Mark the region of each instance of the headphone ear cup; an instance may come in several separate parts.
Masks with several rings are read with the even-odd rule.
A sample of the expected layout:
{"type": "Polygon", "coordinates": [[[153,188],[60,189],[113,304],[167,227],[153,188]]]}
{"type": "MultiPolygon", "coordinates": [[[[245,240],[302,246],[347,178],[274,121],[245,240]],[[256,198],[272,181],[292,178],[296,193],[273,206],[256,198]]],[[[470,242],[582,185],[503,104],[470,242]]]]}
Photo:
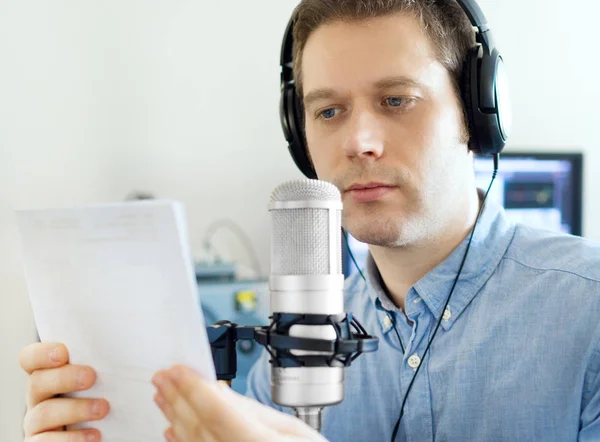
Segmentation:
{"type": "Polygon", "coordinates": [[[482,154],[479,142],[475,117],[478,105],[478,80],[477,76],[478,64],[478,60],[480,48],[478,45],[470,49],[463,64],[461,83],[461,91],[463,103],[469,131],[470,138],[468,144],[468,148],[476,154],[482,154]]]}
{"type": "Polygon", "coordinates": [[[305,131],[305,122],[304,109],[300,99],[296,93],[294,93],[292,98],[293,102],[293,115],[295,122],[295,126],[298,132],[298,138],[304,148],[303,151],[306,152],[305,131]]]}
{"type": "Polygon", "coordinates": [[[286,88],[282,87],[280,96],[279,105],[279,110],[280,122],[285,139],[289,144],[292,140],[292,136],[290,128],[289,120],[289,116],[287,110],[288,109],[287,96],[288,96],[286,88]]]}
{"type": "Polygon", "coordinates": [[[288,148],[295,163],[302,173],[307,177],[313,179],[317,178],[316,172],[309,158],[305,141],[304,128],[304,111],[297,94],[295,88],[291,87],[286,90],[287,96],[286,100],[287,108],[287,120],[289,124],[290,134],[290,138],[288,148]]]}

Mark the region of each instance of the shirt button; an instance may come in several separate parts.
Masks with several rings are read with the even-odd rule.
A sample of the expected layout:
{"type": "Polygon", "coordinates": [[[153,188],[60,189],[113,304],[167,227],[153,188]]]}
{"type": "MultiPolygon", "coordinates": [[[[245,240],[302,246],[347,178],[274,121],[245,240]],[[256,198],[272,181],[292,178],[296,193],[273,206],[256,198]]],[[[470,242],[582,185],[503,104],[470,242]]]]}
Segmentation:
{"type": "Polygon", "coordinates": [[[448,321],[451,317],[452,315],[449,309],[447,307],[445,311],[444,310],[443,319],[444,321],[448,321]]]}
{"type": "Polygon", "coordinates": [[[415,369],[419,366],[421,361],[420,357],[416,355],[411,355],[408,360],[408,364],[411,368],[415,369]]]}
{"type": "Polygon", "coordinates": [[[386,315],[385,319],[384,320],[384,326],[386,329],[391,327],[392,323],[392,322],[389,316],[386,315]]]}

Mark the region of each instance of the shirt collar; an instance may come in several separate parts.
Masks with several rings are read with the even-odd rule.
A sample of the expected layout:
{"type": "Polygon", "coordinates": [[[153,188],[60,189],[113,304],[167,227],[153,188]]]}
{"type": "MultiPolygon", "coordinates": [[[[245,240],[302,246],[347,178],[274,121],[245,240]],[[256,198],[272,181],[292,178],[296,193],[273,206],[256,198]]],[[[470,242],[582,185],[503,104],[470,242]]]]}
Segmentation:
{"type": "MultiPolygon", "coordinates": [[[[447,319],[442,320],[441,326],[446,330],[450,329],[456,320],[490,277],[504,255],[514,235],[515,226],[507,217],[501,205],[487,199],[476,227],[464,266],[448,305],[449,314],[447,319]]],[[[439,319],[444,305],[452,287],[469,241],[470,233],[456,249],[441,263],[429,272],[412,287],[433,315],[439,319]]],[[[380,322],[385,333],[392,327],[385,311],[395,309],[382,286],[381,277],[373,259],[369,253],[365,270],[369,296],[375,304],[380,314],[380,322]]]]}

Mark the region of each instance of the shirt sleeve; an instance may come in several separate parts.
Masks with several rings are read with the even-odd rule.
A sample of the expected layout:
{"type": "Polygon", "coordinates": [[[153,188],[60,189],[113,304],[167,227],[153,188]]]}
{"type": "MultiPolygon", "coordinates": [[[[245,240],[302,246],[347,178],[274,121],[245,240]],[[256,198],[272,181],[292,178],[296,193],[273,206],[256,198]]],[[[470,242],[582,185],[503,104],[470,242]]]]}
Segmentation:
{"type": "Polygon", "coordinates": [[[271,399],[271,375],[270,354],[264,349],[261,356],[255,363],[248,374],[247,383],[247,389],[245,395],[263,404],[278,410],[292,415],[294,411],[286,407],[275,405],[271,399]]]}
{"type": "Polygon", "coordinates": [[[598,346],[590,364],[585,382],[580,423],[579,442],[587,442],[600,441],[600,346],[598,346]]]}

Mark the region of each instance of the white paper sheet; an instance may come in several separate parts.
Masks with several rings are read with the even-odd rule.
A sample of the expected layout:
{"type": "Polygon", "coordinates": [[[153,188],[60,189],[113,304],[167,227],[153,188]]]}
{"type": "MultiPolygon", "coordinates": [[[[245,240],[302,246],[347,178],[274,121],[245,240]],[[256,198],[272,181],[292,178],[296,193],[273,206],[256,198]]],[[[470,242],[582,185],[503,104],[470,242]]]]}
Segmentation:
{"type": "Polygon", "coordinates": [[[102,431],[104,442],[162,442],[164,430],[169,424],[152,400],[155,390],[150,379],[157,370],[184,363],[197,370],[209,379],[215,380],[214,367],[199,302],[183,207],[179,203],[164,201],[136,201],[106,205],[94,205],[71,209],[18,211],[16,215],[21,237],[25,274],[34,316],[41,340],[63,342],[69,350],[71,363],[91,366],[97,371],[97,383],[92,389],[74,394],[80,397],[104,397],[110,402],[111,411],[104,420],[85,424],[78,427],[95,427],[102,431]]]}

